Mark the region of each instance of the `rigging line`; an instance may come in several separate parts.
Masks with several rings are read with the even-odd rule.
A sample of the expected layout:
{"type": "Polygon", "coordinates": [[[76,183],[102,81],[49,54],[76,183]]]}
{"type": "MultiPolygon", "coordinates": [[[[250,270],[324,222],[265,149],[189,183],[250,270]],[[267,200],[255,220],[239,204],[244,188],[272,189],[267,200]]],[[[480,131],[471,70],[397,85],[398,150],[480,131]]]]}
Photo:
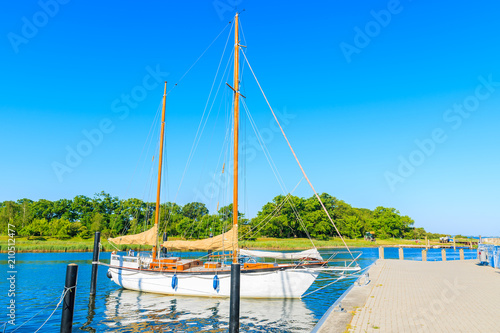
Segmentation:
{"type": "MultiPolygon", "coordinates": [[[[232,57],[230,57],[227,63],[223,74],[214,97],[207,116],[203,125],[200,135],[197,140],[196,146],[194,148],[193,154],[194,156],[194,152],[197,148],[201,140],[201,136],[204,131],[206,125],[208,121],[208,119],[213,109],[215,102],[216,99],[219,93],[220,89],[222,85],[223,79],[227,72],[229,76],[228,68],[231,61],[232,57]]],[[[219,107],[214,125],[211,136],[208,145],[209,147],[212,141],[220,112],[220,106],[219,107]]],[[[208,158],[209,150],[207,149],[205,160],[208,158]]],[[[223,105],[222,104],[222,97],[221,100],[220,105],[223,105]]],[[[201,173],[200,175],[200,183],[201,181],[201,173]]],[[[207,102],[208,104],[208,99],[207,102]]]]}
{"type": "MultiPolygon", "coordinates": [[[[222,161],[223,165],[224,163],[224,157],[222,156],[226,156],[227,147],[229,139],[229,127],[226,127],[225,138],[224,136],[223,144],[220,151],[216,167],[214,174],[214,180],[216,175],[217,174],[221,172],[220,166],[222,161]]],[[[220,174],[219,178],[223,183],[224,179],[224,178],[223,174],[220,174]]],[[[215,188],[213,188],[211,195],[211,201],[215,193],[215,188]]],[[[220,191],[220,185],[218,188],[219,188],[220,191]]]]}
{"type": "Polygon", "coordinates": [[[53,302],[61,297],[59,296],[58,296],[51,301],[42,309],[26,321],[19,326],[15,328],[15,329],[11,331],[11,333],[16,331],[24,325],[30,321],[52,304],[52,302],[53,302]]]}
{"type": "Polygon", "coordinates": [[[347,278],[343,276],[338,277],[336,280],[321,287],[306,294],[301,296],[301,299],[310,295],[317,292],[318,291],[330,286],[331,285],[337,282],[342,279],[347,278]]]}
{"type": "MultiPolygon", "coordinates": [[[[221,150],[219,154],[219,155],[213,179],[215,179],[217,173],[218,175],[221,171],[220,169],[221,161],[222,159],[223,161],[223,153],[225,152],[227,143],[229,139],[228,140],[229,132],[229,128],[230,127],[226,128],[226,132],[221,150]]],[[[213,197],[215,193],[215,186],[214,188],[213,186],[210,200],[212,200],[213,197]]],[[[223,176],[219,177],[222,178],[222,177],[223,176]]]]}
{"type": "Polygon", "coordinates": [[[286,202],[286,200],[282,200],[282,202],[278,205],[276,205],[275,209],[270,213],[260,222],[245,234],[238,239],[242,239],[248,235],[253,232],[257,233],[264,227],[274,218],[277,216],[277,212],[280,211],[283,206],[286,202]],[[263,224],[260,228],[256,229],[256,228],[260,226],[262,224],[263,224]]]}
{"type": "MultiPolygon", "coordinates": [[[[284,194],[288,192],[283,180],[280,175],[267,147],[257,127],[245,102],[243,100],[241,105],[243,105],[260,145],[269,164],[284,194]]],[[[301,226],[306,234],[307,238],[311,241],[312,246],[316,249],[316,247],[302,219],[295,206],[291,200],[288,201],[295,215],[301,226]]]]}
{"type": "Polygon", "coordinates": [[[269,153],[261,135],[257,127],[255,122],[252,117],[244,100],[242,100],[242,104],[248,117],[250,121],[250,123],[256,135],[258,141],[270,166],[278,182],[284,194],[287,193],[286,188],[282,179],[269,153]]]}
{"type": "MultiPolygon", "coordinates": [[[[227,126],[226,129],[226,133],[223,147],[219,156],[218,166],[219,168],[220,159],[223,152],[225,156],[226,155],[228,154],[229,144],[229,138],[233,137],[232,136],[232,126],[227,126]]],[[[194,221],[192,221],[188,229],[184,231],[183,236],[185,239],[187,234],[189,232],[190,232],[193,227],[194,223],[194,221]]],[[[192,231],[191,234],[192,236],[192,233],[195,231],[192,231]]]]}
{"type": "Polygon", "coordinates": [[[166,96],[173,90],[174,90],[183,79],[191,70],[198,62],[215,42],[219,37],[227,28],[230,24],[231,26],[231,31],[232,29],[233,23],[231,20],[220,32],[215,38],[196,60],[174,85],[167,93],[166,96]]]}
{"type": "Polygon", "coordinates": [[[290,198],[287,199],[297,219],[304,230],[308,238],[311,242],[314,248],[316,249],[316,247],[307,229],[303,220],[299,214],[297,209],[292,201],[291,202],[290,198]]]}
{"type": "MultiPolygon", "coordinates": [[[[146,193],[148,188],[148,183],[152,188],[153,180],[152,182],[153,176],[153,164],[150,169],[149,176],[149,182],[145,181],[143,193],[141,199],[146,202],[146,212],[144,218],[144,228],[147,224],[148,218],[147,210],[148,212],[149,205],[148,201],[145,201],[146,197],[146,193]]],[[[157,110],[155,117],[151,126],[149,134],[145,144],[148,143],[148,147],[146,151],[146,156],[148,155],[151,148],[151,143],[152,145],[154,134],[150,132],[155,128],[157,128],[156,124],[157,124],[161,110],[162,101],[157,110]]],[[[137,225],[140,229],[139,222],[139,217],[140,213],[134,208],[130,214],[133,218],[135,217],[137,221],[137,225]]],[[[127,229],[128,231],[131,226],[131,222],[129,218],[128,220],[124,225],[123,230],[127,229]]],[[[141,169],[141,174],[145,166],[147,158],[145,160],[141,169]]],[[[152,197],[151,196],[151,189],[150,189],[148,198],[152,197]]],[[[159,147],[159,139],[156,146],[159,147]]],[[[138,230],[133,230],[134,234],[138,230]]],[[[142,157],[142,151],[141,154],[142,157]]]]}
{"type": "MultiPolygon", "coordinates": [[[[160,104],[158,107],[157,112],[155,117],[155,121],[152,123],[150,128],[146,139],[141,150],[141,152],[139,156],[141,157],[144,152],[145,147],[149,140],[149,138],[156,122],[156,120],[157,116],[161,109],[162,103],[161,101],[160,104]]],[[[139,164],[140,158],[139,158],[134,169],[134,170],[131,181],[130,182],[126,190],[126,197],[127,195],[134,177],[137,170],[139,164]]]]}
{"type": "MultiPolygon", "coordinates": [[[[275,212],[280,211],[283,206],[286,202],[286,199],[291,196],[293,192],[297,189],[299,185],[305,177],[302,177],[290,193],[288,193],[279,205],[276,205],[275,209],[269,214],[258,224],[244,235],[241,238],[245,237],[250,233],[254,231],[258,232],[259,231],[268,223],[269,223],[272,218],[276,217],[276,216],[275,212]],[[263,223],[263,222],[267,222],[257,230],[254,229],[256,228],[263,223]],[[265,220],[269,218],[269,222],[265,220]]],[[[312,245],[316,248],[314,244],[312,245]]]]}
{"type": "MultiPolygon", "coordinates": [[[[152,135],[153,129],[157,127],[155,126],[157,122],[159,113],[161,112],[162,103],[160,100],[160,103],[157,109],[156,114],[153,121],[151,125],[147,136],[142,148],[139,159],[137,161],[133,174],[126,191],[126,197],[132,183],[133,179],[134,178],[137,171],[138,166],[145,149],[146,145],[148,145],[145,156],[146,155],[147,156],[150,149],[151,144],[152,140],[152,135]]],[[[144,162],[141,168],[141,174],[144,169],[145,163],[145,162],[144,162]]],[[[116,219],[112,226],[114,227],[116,222],[116,219]]]]}
{"type": "MultiPolygon", "coordinates": [[[[212,111],[217,97],[221,88],[224,77],[227,72],[229,76],[228,68],[231,61],[232,55],[228,60],[220,81],[216,91],[215,95],[212,100],[209,110],[202,127],[201,131],[198,136],[199,127],[195,137],[196,139],[196,144],[192,152],[193,156],[197,148],[201,139],[203,133],[209,117],[212,111]]],[[[227,45],[230,35],[228,35],[228,39],[226,42],[222,56],[220,60],[214,80],[203,112],[203,115],[205,114],[213,89],[216,80],[218,76],[218,71],[219,73],[221,63],[225,53],[227,45]]],[[[191,158],[192,160],[192,155],[191,158]]]]}
{"type": "MultiPolygon", "coordinates": [[[[205,126],[204,124],[200,134],[200,129],[203,123],[205,124],[208,119],[208,114],[206,119],[204,123],[206,108],[206,106],[201,117],[198,127],[188,158],[186,165],[184,169],[178,189],[174,198],[174,202],[177,197],[183,182],[184,177],[192,159],[202,135],[205,126]]],[[[211,94],[214,85],[220,68],[220,62],[216,74],[214,79],[210,93],[211,94]]],[[[223,58],[225,52],[225,48],[220,61],[221,62],[223,58]]],[[[231,56],[227,63],[230,64],[231,56]]],[[[226,69],[223,75],[224,75],[228,65],[226,65],[226,69]]],[[[207,98],[210,99],[210,94],[207,98]]],[[[209,115],[211,111],[210,108],[209,115]]],[[[231,29],[230,33],[233,30],[231,29]]],[[[226,44],[227,47],[227,41],[226,44]]],[[[208,99],[207,102],[208,105],[208,99]]]]}
{"type": "Polygon", "coordinates": [[[292,153],[304,176],[314,193],[328,217],[348,251],[354,260],[354,257],[341,234],[338,229],[323,203],[306,174],[295,153],[290,143],[269,102],[248,60],[244,52],[242,53],[255,79],[264,98],[274,117],[292,153]]]}
{"type": "MultiPolygon", "coordinates": [[[[61,303],[63,300],[68,291],[69,291],[74,288],[76,288],[76,286],[68,288],[67,289],[66,287],[62,294],[60,299],[56,307],[50,315],[45,321],[35,332],[35,333],[39,331],[47,322],[53,315],[58,308],[61,303]]],[[[20,327],[19,325],[18,329],[20,327]]],[[[12,332],[14,332],[13,330],[12,332]]]]}

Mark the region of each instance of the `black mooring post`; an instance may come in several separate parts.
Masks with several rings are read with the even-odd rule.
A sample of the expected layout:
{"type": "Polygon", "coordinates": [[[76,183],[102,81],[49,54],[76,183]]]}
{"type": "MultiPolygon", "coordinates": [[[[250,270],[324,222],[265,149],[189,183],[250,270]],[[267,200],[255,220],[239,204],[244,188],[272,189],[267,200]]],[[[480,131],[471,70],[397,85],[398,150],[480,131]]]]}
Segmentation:
{"type": "Polygon", "coordinates": [[[78,272],[78,265],[72,263],[67,266],[66,274],[65,287],[65,294],[63,302],[61,322],[61,333],[71,333],[72,331],[73,318],[76,289],[77,278],[78,272]]]}
{"type": "Polygon", "coordinates": [[[230,301],[230,308],[229,333],[235,333],[239,332],[239,324],[240,302],[240,263],[232,263],[231,268],[231,278],[230,301]]]}
{"type": "Polygon", "coordinates": [[[100,236],[100,232],[96,231],[95,234],[94,240],[93,257],[92,267],[91,278],[90,295],[95,295],[96,293],[96,285],[98,269],[99,253],[100,236]]]}

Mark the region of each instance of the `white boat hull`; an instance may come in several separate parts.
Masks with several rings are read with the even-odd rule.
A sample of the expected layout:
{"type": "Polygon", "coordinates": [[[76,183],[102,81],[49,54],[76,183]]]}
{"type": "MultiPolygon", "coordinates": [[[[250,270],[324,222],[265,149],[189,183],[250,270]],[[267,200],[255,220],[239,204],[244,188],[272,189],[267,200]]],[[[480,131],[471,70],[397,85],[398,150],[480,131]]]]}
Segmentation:
{"type": "MultiPolygon", "coordinates": [[[[172,286],[173,273],[116,267],[110,266],[109,270],[112,281],[125,289],[171,295],[217,297],[230,297],[230,274],[217,274],[219,281],[218,288],[214,289],[214,277],[216,273],[208,273],[200,274],[184,272],[176,274],[177,284],[172,286]]],[[[252,272],[242,272],[240,276],[240,297],[245,298],[300,298],[316,279],[320,272],[302,268],[292,269],[252,272]]]]}

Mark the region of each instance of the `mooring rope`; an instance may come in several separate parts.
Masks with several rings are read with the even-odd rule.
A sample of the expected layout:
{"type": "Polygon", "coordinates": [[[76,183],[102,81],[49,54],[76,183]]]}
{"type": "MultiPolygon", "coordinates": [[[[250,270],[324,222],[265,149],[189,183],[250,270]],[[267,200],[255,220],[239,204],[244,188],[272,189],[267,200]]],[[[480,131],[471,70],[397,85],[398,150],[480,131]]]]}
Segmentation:
{"type": "MultiPolygon", "coordinates": [[[[35,333],[39,331],[53,315],[63,300],[65,296],[68,291],[74,288],[76,288],[76,286],[69,288],[65,288],[60,296],[53,300],[57,300],[59,297],[59,301],[56,307],[50,315],[45,321],[35,332],[35,333]]],[[[49,302],[47,306],[46,306],[30,318],[10,332],[11,333],[15,332],[30,321],[37,316],[46,309],[53,303],[49,302]]]]}

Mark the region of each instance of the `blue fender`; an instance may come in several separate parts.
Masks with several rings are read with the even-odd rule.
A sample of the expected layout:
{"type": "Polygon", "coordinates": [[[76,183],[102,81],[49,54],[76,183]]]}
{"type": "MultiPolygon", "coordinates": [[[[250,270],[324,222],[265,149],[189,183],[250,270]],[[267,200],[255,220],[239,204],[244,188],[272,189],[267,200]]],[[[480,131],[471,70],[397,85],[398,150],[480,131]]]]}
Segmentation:
{"type": "Polygon", "coordinates": [[[213,286],[214,290],[218,291],[219,289],[219,282],[220,284],[219,280],[218,275],[215,275],[213,281],[213,286]]]}
{"type": "Polygon", "coordinates": [[[177,289],[178,283],[178,279],[176,274],[174,274],[172,278],[171,285],[173,290],[177,289]]]}

